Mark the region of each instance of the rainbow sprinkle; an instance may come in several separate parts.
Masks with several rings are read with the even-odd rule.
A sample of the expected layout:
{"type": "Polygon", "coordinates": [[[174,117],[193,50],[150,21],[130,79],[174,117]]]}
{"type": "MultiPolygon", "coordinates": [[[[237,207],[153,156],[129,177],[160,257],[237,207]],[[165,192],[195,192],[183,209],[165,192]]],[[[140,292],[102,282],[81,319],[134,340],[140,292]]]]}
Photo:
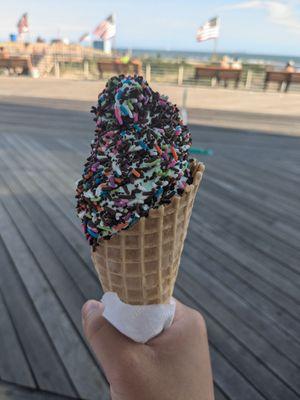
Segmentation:
{"type": "Polygon", "coordinates": [[[96,124],[95,137],[91,144],[92,150],[85,164],[82,176],[77,185],[76,194],[78,215],[82,222],[83,230],[90,244],[94,249],[103,239],[109,239],[123,229],[127,229],[138,221],[140,217],[147,216],[150,209],[169,203],[174,195],[181,195],[186,185],[191,182],[189,166],[190,162],[188,152],[191,145],[191,136],[189,130],[181,121],[178,108],[169,101],[167,97],[153,91],[141,76],[127,76],[121,75],[112,78],[108,81],[105,88],[98,98],[98,105],[90,111],[95,114],[94,120],[96,124]]]}

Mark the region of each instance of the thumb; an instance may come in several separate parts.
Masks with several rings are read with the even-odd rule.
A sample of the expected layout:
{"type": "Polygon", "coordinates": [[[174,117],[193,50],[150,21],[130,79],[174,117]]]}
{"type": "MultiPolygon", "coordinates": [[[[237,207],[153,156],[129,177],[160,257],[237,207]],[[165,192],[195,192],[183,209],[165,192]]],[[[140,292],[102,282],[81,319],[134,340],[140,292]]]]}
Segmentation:
{"type": "Polygon", "coordinates": [[[135,347],[135,343],[115,329],[103,316],[104,306],[102,303],[95,300],[89,300],[84,305],[82,309],[82,321],[84,333],[97,358],[101,364],[109,381],[111,375],[121,363],[127,353],[135,347]]]}

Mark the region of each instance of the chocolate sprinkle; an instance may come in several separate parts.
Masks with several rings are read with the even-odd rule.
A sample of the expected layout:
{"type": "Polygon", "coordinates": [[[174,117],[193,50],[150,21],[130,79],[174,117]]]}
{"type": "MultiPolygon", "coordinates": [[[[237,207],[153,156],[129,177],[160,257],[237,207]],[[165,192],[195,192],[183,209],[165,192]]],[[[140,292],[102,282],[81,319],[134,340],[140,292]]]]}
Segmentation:
{"type": "Polygon", "coordinates": [[[94,249],[104,239],[109,239],[121,230],[128,228],[138,221],[140,217],[147,216],[151,208],[156,208],[163,204],[169,204],[173,195],[182,195],[185,187],[192,180],[189,168],[190,163],[188,151],[191,144],[191,134],[180,118],[178,108],[170,102],[167,97],[153,91],[141,76],[129,76],[119,75],[111,78],[107,83],[105,88],[98,97],[98,105],[92,107],[91,112],[96,115],[94,119],[96,123],[95,136],[91,146],[91,153],[84,166],[82,177],[77,184],[76,196],[77,202],[77,213],[82,222],[85,235],[90,244],[94,249]]]}

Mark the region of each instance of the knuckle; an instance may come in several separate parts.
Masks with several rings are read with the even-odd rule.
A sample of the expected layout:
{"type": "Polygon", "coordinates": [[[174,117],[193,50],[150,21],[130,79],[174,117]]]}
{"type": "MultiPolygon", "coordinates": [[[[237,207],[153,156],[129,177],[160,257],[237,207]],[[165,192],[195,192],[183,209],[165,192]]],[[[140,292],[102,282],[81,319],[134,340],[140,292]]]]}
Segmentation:
{"type": "Polygon", "coordinates": [[[192,310],[191,315],[191,321],[193,325],[194,329],[200,330],[201,332],[206,334],[206,323],[204,318],[201,313],[195,310],[192,310]]]}
{"type": "Polygon", "coordinates": [[[139,368],[140,358],[137,352],[128,350],[130,351],[124,351],[120,356],[120,363],[125,370],[128,371],[137,370],[135,369],[139,368]]]}
{"type": "Polygon", "coordinates": [[[89,343],[92,343],[94,338],[99,336],[100,331],[103,329],[102,326],[94,326],[96,325],[88,321],[86,321],[86,322],[84,325],[84,332],[85,336],[89,343]]]}
{"type": "Polygon", "coordinates": [[[100,333],[102,334],[107,328],[107,322],[103,319],[84,318],[83,327],[84,334],[89,343],[90,343],[91,345],[95,338],[100,339],[100,333]]]}

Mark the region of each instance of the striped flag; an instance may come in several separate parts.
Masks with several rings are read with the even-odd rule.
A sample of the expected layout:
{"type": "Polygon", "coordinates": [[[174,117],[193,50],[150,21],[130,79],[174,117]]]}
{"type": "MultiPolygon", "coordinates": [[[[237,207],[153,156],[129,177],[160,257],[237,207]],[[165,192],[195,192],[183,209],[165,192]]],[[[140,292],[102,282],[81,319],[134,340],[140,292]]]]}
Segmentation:
{"type": "Polygon", "coordinates": [[[205,41],[211,39],[215,39],[219,37],[219,33],[220,27],[219,18],[215,17],[206,22],[203,26],[198,29],[196,37],[197,41],[200,42],[205,41]]]}
{"type": "Polygon", "coordinates": [[[18,32],[20,35],[24,33],[27,33],[29,30],[28,18],[28,14],[26,13],[24,13],[21,17],[17,24],[18,32]]]}
{"type": "Polygon", "coordinates": [[[93,34],[99,38],[104,41],[108,40],[112,38],[116,35],[116,25],[115,23],[113,14],[110,15],[110,16],[103,21],[97,26],[93,32],[93,34]]]}
{"type": "Polygon", "coordinates": [[[91,39],[91,35],[87,32],[82,35],[81,36],[79,39],[79,42],[90,41],[91,39]]]}

